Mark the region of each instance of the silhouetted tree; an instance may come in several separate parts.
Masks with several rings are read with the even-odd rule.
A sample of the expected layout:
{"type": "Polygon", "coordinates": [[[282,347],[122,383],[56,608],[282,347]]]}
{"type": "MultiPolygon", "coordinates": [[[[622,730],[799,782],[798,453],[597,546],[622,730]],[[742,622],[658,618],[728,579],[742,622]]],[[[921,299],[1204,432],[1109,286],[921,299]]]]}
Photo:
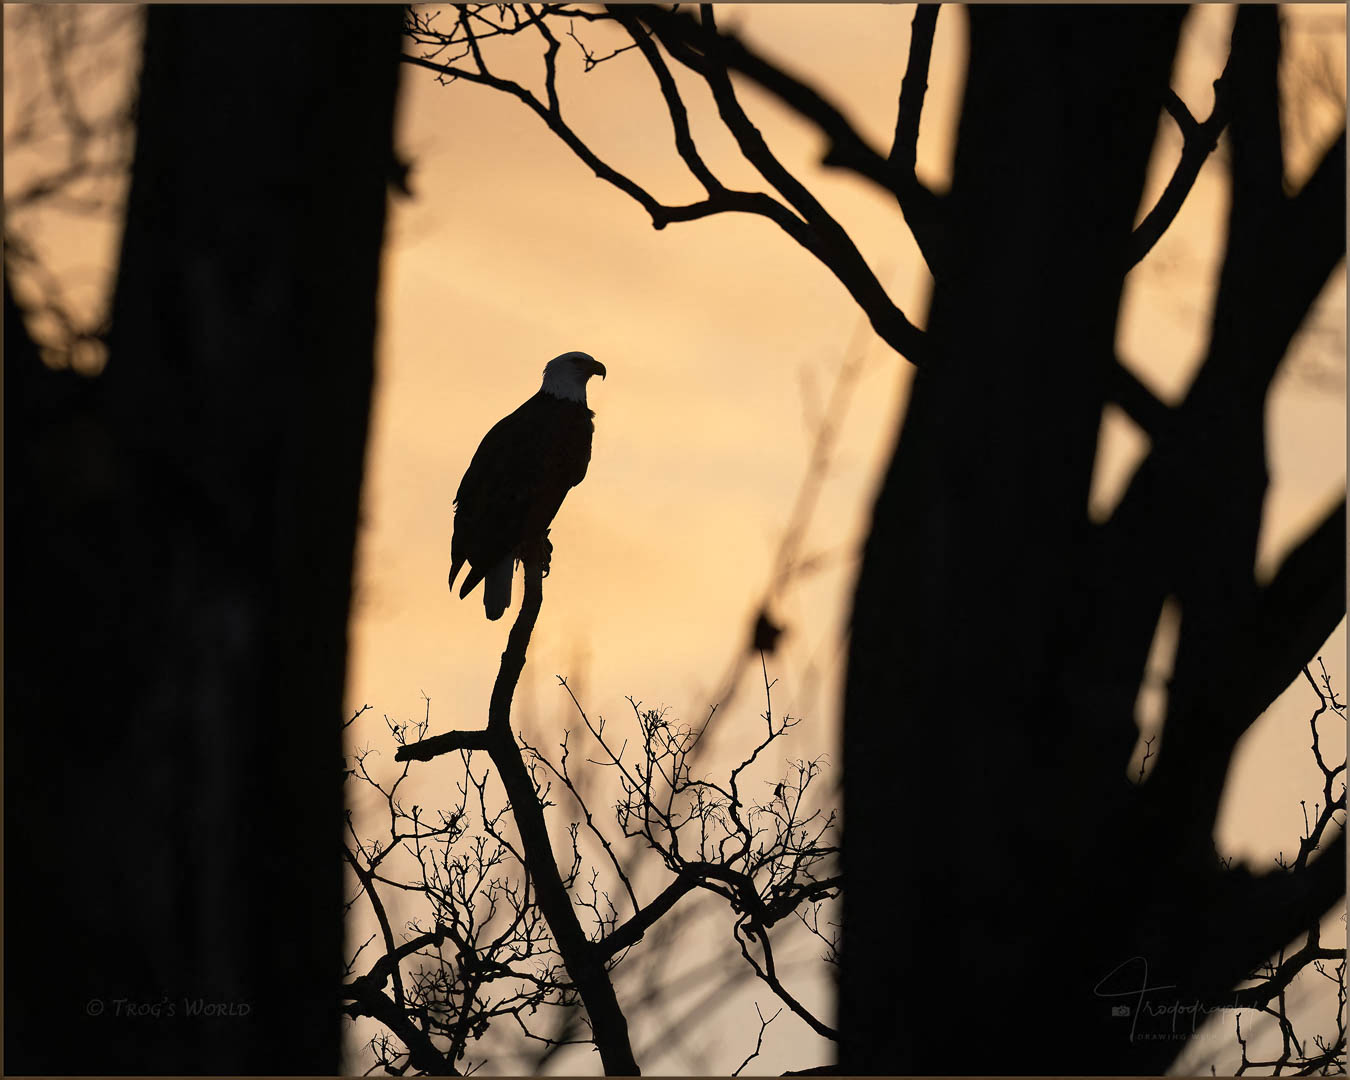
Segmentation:
{"type": "MultiPolygon", "coordinates": [[[[358,884],[352,901],[370,905],[378,928],[346,966],[350,976],[370,942],[381,940],[366,970],[342,987],[347,1015],[376,1019],[383,1029],[368,1042],[378,1068],[442,1074],[480,1067],[466,1055],[497,1021],[511,1021],[511,1033],[551,1048],[576,1043],[593,1043],[607,1074],[637,1074],[627,1012],[616,996],[611,973],[684,898],[701,890],[721,898],[735,915],[731,934],[746,963],[780,1001],[819,1033],[833,1039],[836,1033],[793,996],[777,968],[771,930],[799,919],[833,953],[834,937],[818,927],[819,907],[837,896],[835,817],[805,794],[821,771],[819,761],[792,761],[774,784],[754,775],[762,755],[801,721],[773,711],[770,679],[764,666],[765,711],[753,747],[724,779],[713,779],[694,767],[695,751],[718,712],[715,706],[697,727],[630,700],[637,732],[590,716],[560,676],[588,734],[585,761],[612,774],[619,791],[612,824],[599,820],[574,762],[571,731],[564,730],[557,759],[527,741],[512,725],[511,705],[542,600],[541,546],[525,556],[525,591],[494,685],[486,727],[429,734],[430,714],[416,725],[387,722],[403,763],[459,753],[463,767],[458,803],[445,809],[408,808],[398,794],[409,765],[387,787],[370,773],[362,751],[349,773],[380,792],[388,825],[377,838],[363,835],[349,816],[346,861],[358,884]],[[425,904],[403,932],[391,918],[381,894],[392,889],[418,896],[425,904]],[[665,867],[664,884],[643,900],[635,883],[635,861],[652,852],[665,867]],[[569,820],[570,858],[558,858],[544,815],[561,797],[569,820]],[[577,1006],[585,1010],[585,1033],[571,1022],[577,1006]],[[583,852],[589,845],[604,874],[583,852]]],[[[761,1014],[757,1043],[736,1073],[759,1054],[770,1018],[761,1014]]]]}
{"type": "Polygon", "coordinates": [[[891,149],[877,150],[822,93],[717,27],[714,14],[646,5],[468,7],[444,15],[410,10],[411,64],[510,94],[535,113],[596,175],[642,205],[656,228],[730,211],[769,218],[839,278],[882,338],[919,369],[891,462],[877,498],[854,603],[845,707],[845,949],[839,1006],[843,1072],[1162,1072],[1183,1046],[1166,1005],[1232,1006],[1233,988],[1344,895],[1342,833],[1297,869],[1264,874],[1219,863],[1210,840],[1234,744],[1333,631],[1345,612],[1344,502],[1296,546],[1267,585],[1253,571],[1265,486],[1264,404],[1291,338],[1344,253],[1344,132],[1298,192],[1286,192],[1278,94],[1279,10],[1241,8],[1211,116],[1199,121],[1169,87],[1184,7],[968,8],[969,61],[951,191],[932,192],[915,175],[915,153],[937,7],[917,9],[891,149]],[[1114,354],[1123,280],[1171,224],[1205,161],[1226,129],[1233,196],[1206,360],[1182,401],[1173,407],[1152,394],[1114,354]],[[887,297],[846,231],[775,155],[740,104],[732,75],[756,84],[820,129],[826,164],[855,171],[893,194],[936,280],[924,330],[887,297]],[[556,85],[559,52],[574,23],[608,35],[603,46],[578,43],[587,67],[632,52],[651,70],[666,104],[677,154],[706,197],[671,206],[601,158],[569,124],[556,85]],[[1134,707],[1163,603],[1170,598],[1182,612],[1180,636],[1156,767],[1139,786],[1125,775],[1137,736],[1134,707]],[[1150,438],[1150,450],[1108,521],[1093,523],[1087,503],[1103,409],[1118,404],[1150,438]],[[772,192],[734,190],[715,175],[698,150],[672,63],[702,81],[735,143],[772,192]],[[1164,111],[1185,138],[1172,180],[1137,225],[1147,164],[1164,111]],[[544,45],[542,94],[493,66],[490,38],[533,35],[544,45]],[[1144,993],[1154,1010],[1118,1016],[1120,979],[1144,993]],[[970,700],[969,671],[978,671],[979,701],[970,700]]]}
{"type": "Polygon", "coordinates": [[[148,12],[131,185],[105,374],[94,380],[42,366],[8,287],[5,294],[6,472],[6,1067],[11,1073],[336,1073],[341,936],[339,756],[348,605],[372,371],[378,258],[382,242],[399,54],[398,8],[154,7],[148,12]]]}
{"type": "Polygon", "coordinates": [[[956,996],[987,1002],[979,1043],[959,1061],[962,1070],[1160,1073],[1183,1045],[1167,1012],[1141,1013],[1140,1004],[1232,1002],[1231,987],[1325,912],[1344,892],[1343,835],[1297,873],[1259,874],[1218,864],[1211,837],[1232,749],[1248,726],[1291,681],[1344,615],[1344,503],[1295,549],[1268,586],[1253,579],[1265,484],[1264,399],[1291,337],[1344,251],[1344,138],[1335,142],[1302,192],[1284,194],[1277,98],[1278,11],[1240,8],[1218,109],[1229,114],[1233,197],[1208,356],[1183,401],[1172,409],[1155,400],[1122,401],[1153,443],[1112,517],[1098,527],[1086,513],[1100,411],[1110,396],[1116,317],[1143,180],[1183,13],[1181,9],[971,9],[970,65],[946,224],[960,254],[955,275],[938,277],[927,331],[943,358],[919,370],[893,460],[878,498],[856,594],[846,708],[846,822],[867,821],[880,784],[898,820],[912,822],[883,859],[858,831],[845,838],[846,940],[869,942],[867,961],[846,967],[840,1007],[848,1022],[842,1063],[847,1070],[923,1072],[950,1070],[949,1046],[968,1026],[956,996]],[[1181,608],[1180,635],[1158,761],[1143,786],[1126,783],[1125,770],[1136,736],[1133,710],[1156,625],[1168,596],[1181,608]],[[982,725],[950,723],[956,661],[980,672],[982,725]],[[932,762],[949,762],[981,798],[953,803],[932,762]],[[899,962],[925,975],[883,993],[880,972],[899,962]],[[1140,989],[1155,988],[1122,1020],[1109,993],[1140,989]],[[877,718],[876,701],[897,693],[893,716],[877,718]],[[941,807],[942,829],[921,827],[941,807]]]}

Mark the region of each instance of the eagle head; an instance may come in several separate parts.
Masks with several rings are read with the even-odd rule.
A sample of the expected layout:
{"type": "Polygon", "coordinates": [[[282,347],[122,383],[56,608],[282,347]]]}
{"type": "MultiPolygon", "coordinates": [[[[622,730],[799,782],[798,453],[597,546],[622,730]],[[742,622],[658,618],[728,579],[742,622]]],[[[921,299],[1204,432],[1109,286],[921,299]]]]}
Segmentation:
{"type": "Polygon", "coordinates": [[[585,403],[585,385],[590,376],[598,374],[604,380],[606,373],[605,367],[588,354],[580,351],[570,351],[562,354],[549,361],[543,371],[542,391],[555,397],[585,403]]]}

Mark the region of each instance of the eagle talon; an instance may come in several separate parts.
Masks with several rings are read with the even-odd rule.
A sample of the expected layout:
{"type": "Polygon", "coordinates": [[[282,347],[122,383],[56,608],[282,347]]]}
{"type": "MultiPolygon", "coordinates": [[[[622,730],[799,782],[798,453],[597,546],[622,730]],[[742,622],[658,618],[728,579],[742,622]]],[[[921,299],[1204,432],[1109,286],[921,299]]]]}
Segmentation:
{"type": "Polygon", "coordinates": [[[534,562],[539,564],[543,577],[549,576],[553,547],[546,533],[534,540],[521,544],[517,551],[517,558],[524,563],[534,562]]]}

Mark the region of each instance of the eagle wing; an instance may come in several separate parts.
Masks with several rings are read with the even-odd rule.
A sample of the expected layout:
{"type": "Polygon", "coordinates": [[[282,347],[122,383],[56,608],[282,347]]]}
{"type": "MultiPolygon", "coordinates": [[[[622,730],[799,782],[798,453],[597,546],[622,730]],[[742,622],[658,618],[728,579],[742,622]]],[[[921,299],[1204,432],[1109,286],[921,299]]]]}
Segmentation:
{"type": "Polygon", "coordinates": [[[585,406],[537,394],[490,429],[472,458],[457,492],[452,555],[451,583],[464,560],[475,569],[464,585],[467,592],[488,569],[511,556],[521,542],[547,529],[569,489],[584,478],[589,463],[592,427],[591,414],[585,406]]]}

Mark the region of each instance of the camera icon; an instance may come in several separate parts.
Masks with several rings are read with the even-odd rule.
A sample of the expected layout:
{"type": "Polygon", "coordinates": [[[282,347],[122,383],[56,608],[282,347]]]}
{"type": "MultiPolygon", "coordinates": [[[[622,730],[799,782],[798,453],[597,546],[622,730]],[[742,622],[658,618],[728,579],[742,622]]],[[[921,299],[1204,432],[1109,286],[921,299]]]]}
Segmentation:
{"type": "Polygon", "coordinates": [[[1130,1007],[1127,1005],[1117,1005],[1111,1007],[1111,1016],[1116,1017],[1128,1017],[1130,1014],[1130,1007]]]}

